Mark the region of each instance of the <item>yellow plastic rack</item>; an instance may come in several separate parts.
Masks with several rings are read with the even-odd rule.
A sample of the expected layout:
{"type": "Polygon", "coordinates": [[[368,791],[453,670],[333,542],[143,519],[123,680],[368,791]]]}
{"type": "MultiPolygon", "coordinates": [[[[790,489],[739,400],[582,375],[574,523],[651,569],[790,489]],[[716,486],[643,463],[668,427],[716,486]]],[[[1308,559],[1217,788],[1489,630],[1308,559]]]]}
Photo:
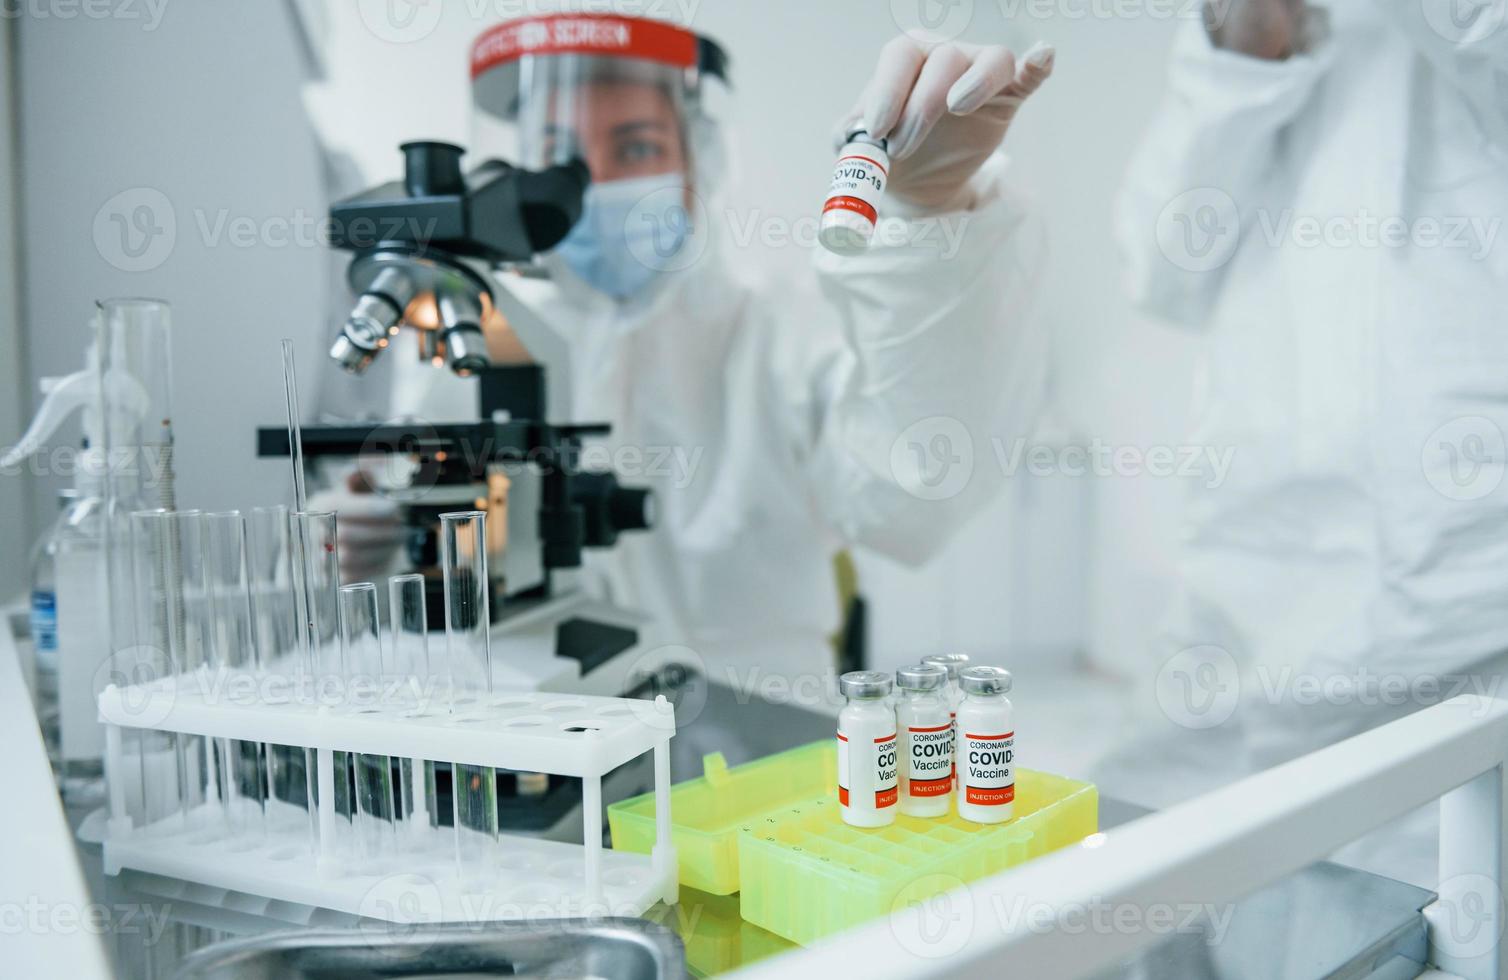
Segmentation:
{"type": "MultiPolygon", "coordinates": [[[[1014,821],[986,827],[957,817],[919,818],[900,815],[890,828],[860,829],[844,824],[836,800],[835,743],[824,740],[727,770],[717,756],[709,757],[707,775],[672,788],[673,841],[679,856],[681,883],[718,895],[739,891],[742,918],[801,945],[892,911],[896,907],[997,872],[1083,839],[1098,830],[1098,793],[1092,784],[1029,770],[1018,770],[1014,821]]],[[[609,818],[615,848],[647,852],[654,840],[652,797],[643,796],[611,806],[609,818]]]]}

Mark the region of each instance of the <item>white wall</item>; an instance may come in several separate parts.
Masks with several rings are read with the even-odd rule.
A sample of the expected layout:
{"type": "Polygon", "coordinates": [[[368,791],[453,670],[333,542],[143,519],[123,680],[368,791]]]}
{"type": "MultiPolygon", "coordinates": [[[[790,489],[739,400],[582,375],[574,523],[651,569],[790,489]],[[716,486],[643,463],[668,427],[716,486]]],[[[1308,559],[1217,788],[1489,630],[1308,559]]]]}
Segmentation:
{"type": "MultiPolygon", "coordinates": [[[[281,5],[203,1],[169,6],[160,28],[149,33],[118,25],[21,22],[28,249],[50,258],[29,268],[26,293],[34,343],[27,374],[68,369],[75,361],[88,301],[111,292],[161,293],[180,307],[177,377],[185,498],[194,503],[244,506],[282,490],[284,470],[250,460],[249,418],[276,422],[281,408],[273,336],[303,330],[306,372],[321,355],[312,338],[327,313],[321,291],[327,267],[310,249],[209,246],[194,225],[194,208],[265,218],[321,209],[317,155],[297,102],[303,50],[281,5]],[[125,274],[100,257],[90,234],[96,211],[115,193],[141,184],[162,189],[178,212],[179,240],[170,258],[150,273],[125,274]]],[[[1179,441],[1194,342],[1134,318],[1120,297],[1110,227],[1110,203],[1126,159],[1154,105],[1173,22],[1144,12],[1122,17],[1095,16],[1112,0],[916,0],[969,15],[963,40],[1024,45],[1041,36],[1059,46],[1058,76],[1028,105],[1008,140],[1020,180],[1039,200],[1052,235],[1041,306],[1054,331],[1054,407],[1044,439],[1143,446],[1179,441]]],[[[1015,491],[928,569],[906,570],[863,556],[864,589],[873,601],[876,646],[883,664],[950,647],[1022,661],[1066,658],[1086,649],[1111,666],[1143,645],[1166,593],[1178,487],[1154,479],[1019,478],[1015,491]]],[[[730,120],[741,134],[732,206],[789,221],[809,218],[831,165],[830,127],[850,105],[909,1],[663,0],[654,10],[690,9],[694,28],[722,39],[733,53],[737,103],[730,120]]],[[[470,39],[518,1],[446,0],[443,17],[398,27],[383,17],[406,6],[375,2],[327,6],[330,86],[313,101],[339,134],[362,148],[363,164],[385,176],[397,170],[396,142],[422,136],[468,141],[465,53],[470,39]]],[[[784,247],[750,259],[780,266],[809,260],[804,249],[784,247]]]]}
{"type": "MultiPolygon", "coordinates": [[[[10,19],[0,19],[0,434],[19,433],[24,425],[24,389],[23,352],[18,287],[20,272],[20,232],[14,178],[18,153],[15,113],[15,70],[16,32],[10,19]]],[[[25,554],[31,543],[31,526],[26,513],[28,487],[23,477],[0,475],[0,555],[15,556],[25,554]]],[[[0,602],[28,585],[26,562],[9,560],[0,563],[0,602]]]]}
{"type": "MultiPolygon", "coordinates": [[[[299,89],[306,70],[303,49],[284,4],[215,2],[105,5],[106,17],[59,17],[63,5],[26,5],[13,24],[19,35],[20,185],[26,263],[22,289],[29,402],[35,403],[35,378],[77,370],[87,341],[86,322],[96,298],[122,295],[164,297],[174,304],[174,418],[180,505],[224,509],[286,500],[290,483],[287,465],[253,460],[253,422],[278,424],[284,416],[277,337],[297,336],[302,365],[318,364],[327,257],[318,242],[278,244],[278,235],[253,235],[250,245],[230,232],[233,227],[275,228],[324,213],[321,161],[302,118],[299,89]],[[124,246],[138,249],[148,240],[131,222],[139,215],[174,235],[158,234],[135,263],[124,250],[117,215],[134,228],[124,246]]],[[[34,523],[51,510],[40,489],[34,500],[34,523]]],[[[11,441],[15,429],[7,425],[0,441],[11,441]]],[[[40,482],[48,487],[67,482],[56,477],[40,482]]]]}

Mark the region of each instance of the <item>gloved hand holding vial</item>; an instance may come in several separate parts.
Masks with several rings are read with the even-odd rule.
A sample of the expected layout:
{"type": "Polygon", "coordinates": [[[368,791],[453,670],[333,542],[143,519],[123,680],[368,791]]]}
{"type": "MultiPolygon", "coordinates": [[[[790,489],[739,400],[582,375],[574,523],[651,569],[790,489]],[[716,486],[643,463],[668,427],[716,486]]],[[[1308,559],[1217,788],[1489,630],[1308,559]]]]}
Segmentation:
{"type": "Polygon", "coordinates": [[[950,44],[929,47],[904,34],[887,45],[858,105],[847,115],[841,128],[840,155],[822,217],[820,242],[840,255],[862,254],[874,235],[881,195],[887,193],[922,214],[970,207],[967,184],[989,156],[996,151],[1023,102],[1038,89],[1051,73],[1056,53],[1050,45],[1038,42],[1019,59],[1005,47],[950,44]]]}

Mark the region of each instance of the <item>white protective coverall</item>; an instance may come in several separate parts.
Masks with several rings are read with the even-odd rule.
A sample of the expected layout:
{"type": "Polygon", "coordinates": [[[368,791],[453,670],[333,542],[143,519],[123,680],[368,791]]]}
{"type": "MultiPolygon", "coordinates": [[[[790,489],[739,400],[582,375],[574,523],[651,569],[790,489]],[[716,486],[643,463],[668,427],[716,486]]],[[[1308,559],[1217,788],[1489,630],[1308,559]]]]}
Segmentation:
{"type": "MultiPolygon", "coordinates": [[[[611,422],[606,446],[626,468],[625,482],[649,486],[656,493],[657,525],[651,532],[623,535],[613,550],[587,552],[587,569],[601,595],[653,614],[673,639],[698,653],[714,680],[744,684],[771,675],[828,677],[841,612],[831,558],[846,545],[864,545],[905,562],[923,562],[1000,490],[1004,476],[981,464],[956,495],[943,479],[932,439],[953,437],[960,423],[979,447],[995,434],[1026,435],[1035,417],[1045,366],[1045,337],[1028,312],[1042,230],[1007,187],[1005,158],[997,155],[973,179],[973,210],[910,221],[859,258],[820,254],[812,281],[749,282],[735,272],[721,207],[709,203],[712,227],[700,259],[654,286],[649,295],[620,304],[582,284],[562,263],[546,258],[552,281],[503,276],[500,284],[567,341],[564,364],[546,359],[547,377],[569,380],[571,420],[611,422]]],[[[395,410],[433,418],[474,413],[474,393],[444,373],[401,356],[395,410]]],[[[902,222],[903,205],[891,201],[887,214],[902,222]]]]}
{"type": "Polygon", "coordinates": [[[1164,641],[1147,665],[1139,730],[1098,774],[1105,792],[1161,806],[1308,752],[1458,692],[1495,688],[1494,658],[1508,648],[1508,486],[1502,485],[1508,412],[1508,250],[1499,233],[1508,208],[1508,37],[1501,5],[1473,27],[1450,22],[1450,0],[1340,0],[1329,7],[1330,34],[1287,61],[1264,61],[1213,47],[1202,24],[1187,24],[1173,50],[1167,97],[1128,173],[1117,221],[1134,300],[1149,311],[1209,332],[1206,363],[1196,385],[1194,443],[1236,450],[1229,478],[1188,500],[1180,563],[1181,582],[1164,641]]]}

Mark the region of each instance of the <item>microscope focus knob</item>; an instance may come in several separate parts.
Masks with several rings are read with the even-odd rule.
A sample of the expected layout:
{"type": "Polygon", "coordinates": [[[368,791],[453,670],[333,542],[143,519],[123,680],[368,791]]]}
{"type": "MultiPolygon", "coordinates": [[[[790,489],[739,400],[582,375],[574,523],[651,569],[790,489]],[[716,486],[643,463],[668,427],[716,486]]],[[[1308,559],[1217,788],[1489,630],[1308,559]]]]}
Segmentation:
{"type": "Polygon", "coordinates": [[[582,547],[587,543],[586,516],[581,506],[574,504],[555,506],[547,504],[539,511],[539,524],[542,552],[542,563],[548,570],[580,567],[582,547]]]}
{"type": "Polygon", "coordinates": [[[612,473],[588,473],[577,473],[572,477],[571,500],[581,508],[584,519],[584,546],[589,547],[609,547],[615,544],[619,533],[649,529],[654,523],[654,496],[651,490],[620,485],[612,473]]]}
{"type": "Polygon", "coordinates": [[[646,488],[628,487],[619,485],[615,487],[609,497],[608,506],[612,522],[618,532],[650,529],[655,522],[655,498],[652,490],[646,488]]]}

